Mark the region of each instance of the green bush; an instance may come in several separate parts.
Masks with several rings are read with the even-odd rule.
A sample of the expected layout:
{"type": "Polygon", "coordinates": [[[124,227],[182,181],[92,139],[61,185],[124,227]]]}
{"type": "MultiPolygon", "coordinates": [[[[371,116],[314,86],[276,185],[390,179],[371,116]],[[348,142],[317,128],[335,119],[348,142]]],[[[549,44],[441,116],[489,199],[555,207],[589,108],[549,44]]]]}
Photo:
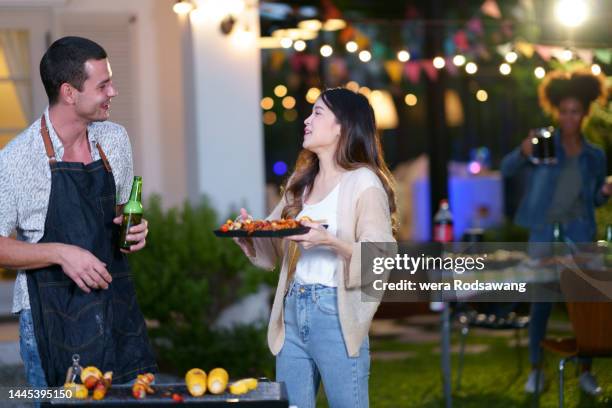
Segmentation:
{"type": "Polygon", "coordinates": [[[218,366],[226,368],[232,377],[251,375],[272,375],[273,360],[266,343],[265,322],[228,329],[215,328],[214,324],[221,312],[241,298],[256,291],[261,284],[276,285],[276,273],[267,273],[254,267],[231,240],[218,238],[211,232],[219,226],[219,218],[206,199],[196,206],[185,203],[181,209],[174,208],[164,211],[159,197],[153,196],[145,206],[145,218],[150,222],[146,248],[130,256],[130,263],[134,274],[138,300],[146,319],[150,322],[149,335],[157,353],[159,363],[162,368],[182,376],[189,368],[198,367],[208,370],[218,366]]]}

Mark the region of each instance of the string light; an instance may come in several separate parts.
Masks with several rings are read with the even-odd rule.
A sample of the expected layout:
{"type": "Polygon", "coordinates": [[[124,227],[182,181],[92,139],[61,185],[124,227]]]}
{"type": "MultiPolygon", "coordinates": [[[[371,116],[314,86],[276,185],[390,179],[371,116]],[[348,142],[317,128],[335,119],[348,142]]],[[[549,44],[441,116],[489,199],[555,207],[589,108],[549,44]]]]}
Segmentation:
{"type": "Polygon", "coordinates": [[[296,101],[294,97],[290,96],[283,97],[282,104],[285,109],[291,109],[295,107],[296,103],[296,101]]]}
{"type": "Polygon", "coordinates": [[[287,90],[286,86],[282,85],[277,85],[274,89],[274,93],[278,98],[283,97],[287,94],[287,90]]]}
{"type": "Polygon", "coordinates": [[[287,37],[285,37],[281,39],[280,43],[282,48],[286,48],[286,49],[291,47],[293,43],[293,40],[287,37]]]}
{"type": "Polygon", "coordinates": [[[510,52],[508,52],[505,56],[505,60],[509,63],[511,64],[517,61],[518,57],[518,55],[516,52],[512,51],[510,52]]]}
{"type": "Polygon", "coordinates": [[[290,110],[286,110],[283,114],[283,118],[288,122],[292,122],[296,120],[297,118],[297,111],[294,109],[288,109],[290,110]]]}
{"type": "Polygon", "coordinates": [[[400,50],[397,54],[397,59],[401,62],[406,62],[410,60],[410,53],[406,50],[400,50]]]}
{"type": "Polygon", "coordinates": [[[465,64],[466,60],[466,58],[462,55],[458,54],[453,57],[453,64],[456,66],[462,66],[465,64]]]}
{"type": "Polygon", "coordinates": [[[486,102],[488,99],[488,94],[485,90],[481,89],[477,91],[476,96],[477,100],[481,102],[486,102]]]}
{"type": "Polygon", "coordinates": [[[591,72],[595,75],[600,75],[602,71],[600,66],[597,64],[593,64],[591,67],[591,72]]]}
{"type": "Polygon", "coordinates": [[[370,52],[366,50],[362,50],[359,54],[359,58],[362,62],[366,62],[370,61],[372,56],[370,52]]]}
{"type": "Polygon", "coordinates": [[[468,62],[465,67],[466,72],[471,75],[476,73],[478,69],[478,68],[477,64],[473,62],[468,62]]]}
{"type": "Polygon", "coordinates": [[[511,66],[507,63],[502,63],[499,68],[500,73],[503,75],[507,75],[511,73],[511,66]]]}
{"type": "Polygon", "coordinates": [[[266,111],[263,116],[263,120],[264,124],[268,125],[272,125],[276,122],[277,118],[276,113],[272,111],[266,111]]]}
{"type": "Polygon", "coordinates": [[[410,93],[405,96],[404,100],[407,106],[411,106],[411,107],[416,105],[418,101],[418,100],[415,94],[410,93]]]}
{"type": "Polygon", "coordinates": [[[364,86],[364,87],[359,88],[359,93],[363,94],[364,96],[369,97],[372,91],[371,90],[369,87],[364,86]]]}
{"type": "Polygon", "coordinates": [[[270,97],[263,97],[260,104],[262,109],[267,110],[271,109],[274,105],[274,102],[272,98],[270,97]]]}
{"type": "Polygon", "coordinates": [[[320,47],[320,54],[324,57],[328,57],[332,55],[333,53],[333,49],[330,45],[326,44],[320,47]]]}
{"type": "Polygon", "coordinates": [[[181,15],[185,15],[192,11],[194,7],[193,8],[193,4],[190,1],[186,0],[178,0],[173,6],[173,11],[177,14],[181,15]]]}
{"type": "Polygon", "coordinates": [[[319,97],[321,93],[321,91],[317,88],[312,87],[308,90],[306,94],[306,99],[308,103],[314,104],[319,97]]]}
{"type": "Polygon", "coordinates": [[[350,81],[346,84],[346,88],[354,92],[358,92],[359,88],[359,84],[355,81],[350,81]]]}
{"type": "Polygon", "coordinates": [[[562,51],[561,57],[563,61],[567,62],[573,59],[573,54],[571,50],[570,49],[566,49],[562,51]]]}
{"type": "Polygon", "coordinates": [[[438,56],[433,59],[433,65],[436,69],[440,69],[444,68],[445,64],[446,64],[444,58],[438,56]]]}
{"type": "Polygon", "coordinates": [[[560,22],[568,27],[576,27],[582,24],[586,19],[588,12],[587,6],[585,0],[559,0],[555,8],[555,15],[560,22]]]}
{"type": "Polygon", "coordinates": [[[540,66],[539,66],[534,69],[534,76],[535,74],[536,78],[541,79],[546,75],[546,72],[544,68],[540,66]]]}
{"type": "Polygon", "coordinates": [[[306,46],[306,43],[302,40],[297,40],[293,45],[295,50],[300,52],[305,50],[306,46]]]}
{"type": "Polygon", "coordinates": [[[345,47],[348,52],[353,53],[357,51],[358,49],[358,44],[354,41],[350,41],[348,42],[347,42],[345,47]]]}

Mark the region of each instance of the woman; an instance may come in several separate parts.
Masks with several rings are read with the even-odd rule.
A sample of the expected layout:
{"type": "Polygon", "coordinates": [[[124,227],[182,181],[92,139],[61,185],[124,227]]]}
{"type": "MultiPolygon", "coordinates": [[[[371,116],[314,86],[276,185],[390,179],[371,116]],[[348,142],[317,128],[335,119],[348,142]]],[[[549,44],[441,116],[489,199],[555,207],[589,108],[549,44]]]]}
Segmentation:
{"type": "MultiPolygon", "coordinates": [[[[598,99],[603,102],[607,101],[605,82],[599,77],[587,72],[578,71],[571,73],[553,72],[544,79],[538,90],[541,105],[545,111],[552,113],[558,122],[558,129],[554,135],[555,150],[557,154],[557,165],[532,166],[528,160],[532,153],[532,134],[523,141],[521,145],[503,159],[501,172],[508,178],[526,166],[531,166],[532,172],[527,190],[516,214],[516,223],[530,229],[530,242],[553,242],[553,224],[560,224],[565,239],[575,242],[592,242],[596,237],[595,207],[604,204],[612,192],[612,184],[606,184],[606,159],[603,151],[586,141],[581,132],[581,127],[590,110],[591,103],[598,99]]],[[[552,307],[552,303],[532,303],[529,332],[529,347],[532,370],[525,385],[525,392],[533,393],[543,385],[544,380],[540,365],[540,343],[545,337],[547,323],[552,307]]],[[[591,360],[583,361],[579,382],[582,389],[592,395],[602,392],[590,370],[591,360]]]]}
{"type": "Polygon", "coordinates": [[[277,380],[286,384],[291,405],[303,408],[314,407],[319,384],[322,379],[330,407],[368,407],[369,352],[368,329],[379,302],[362,302],[360,256],[361,242],[394,242],[393,231],[396,208],[392,177],[384,161],[379,139],[377,135],[373,110],[364,96],[342,88],[325,90],[314,105],[312,113],[305,121],[303,149],[298,158],[295,170],[286,185],[281,201],[267,219],[307,217],[318,222],[303,222],[312,229],[306,234],[280,239],[235,239],[254,264],[272,270],[278,261],[281,271],[268,329],[268,344],[276,359],[277,380]]]}

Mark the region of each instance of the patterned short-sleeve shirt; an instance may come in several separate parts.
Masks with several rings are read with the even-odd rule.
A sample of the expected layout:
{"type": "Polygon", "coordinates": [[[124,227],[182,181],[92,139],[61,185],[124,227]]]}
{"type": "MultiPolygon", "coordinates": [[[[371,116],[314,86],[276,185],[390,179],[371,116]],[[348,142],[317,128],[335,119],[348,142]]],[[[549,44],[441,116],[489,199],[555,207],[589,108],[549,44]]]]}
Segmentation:
{"type": "MultiPolygon", "coordinates": [[[[18,240],[35,244],[43,237],[51,187],[51,173],[40,130],[40,119],[37,119],[32,125],[8,143],[0,152],[0,236],[9,236],[14,230],[18,240]]],[[[88,127],[88,136],[93,161],[100,160],[99,153],[95,146],[98,142],[108,159],[116,184],[118,205],[128,201],[133,177],[132,150],[125,127],[108,121],[91,123],[88,127]]],[[[17,313],[24,309],[30,308],[25,271],[18,271],[14,292],[12,312],[17,313]]],[[[57,162],[62,160],[64,148],[52,125],[47,108],[44,112],[57,162]]]]}

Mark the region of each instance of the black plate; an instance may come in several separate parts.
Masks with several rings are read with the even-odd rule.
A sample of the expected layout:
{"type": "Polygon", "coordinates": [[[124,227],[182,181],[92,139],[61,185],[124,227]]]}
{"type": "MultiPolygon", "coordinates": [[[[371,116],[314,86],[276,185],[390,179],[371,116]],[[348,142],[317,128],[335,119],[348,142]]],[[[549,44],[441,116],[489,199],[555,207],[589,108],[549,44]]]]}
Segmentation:
{"type": "Polygon", "coordinates": [[[220,229],[214,230],[214,234],[218,237],[283,237],[287,236],[296,235],[306,234],[310,229],[309,227],[300,227],[298,228],[286,229],[274,231],[255,231],[250,234],[246,231],[238,230],[223,232],[220,229]]]}
{"type": "MultiPolygon", "coordinates": [[[[255,231],[250,234],[246,231],[240,230],[232,230],[224,232],[218,229],[213,231],[216,236],[219,237],[231,238],[232,237],[251,237],[255,238],[260,237],[284,237],[294,235],[299,235],[306,234],[310,229],[310,227],[298,227],[300,228],[285,229],[274,231],[255,231]]],[[[322,224],[324,228],[328,228],[328,224],[322,224]]]]}

